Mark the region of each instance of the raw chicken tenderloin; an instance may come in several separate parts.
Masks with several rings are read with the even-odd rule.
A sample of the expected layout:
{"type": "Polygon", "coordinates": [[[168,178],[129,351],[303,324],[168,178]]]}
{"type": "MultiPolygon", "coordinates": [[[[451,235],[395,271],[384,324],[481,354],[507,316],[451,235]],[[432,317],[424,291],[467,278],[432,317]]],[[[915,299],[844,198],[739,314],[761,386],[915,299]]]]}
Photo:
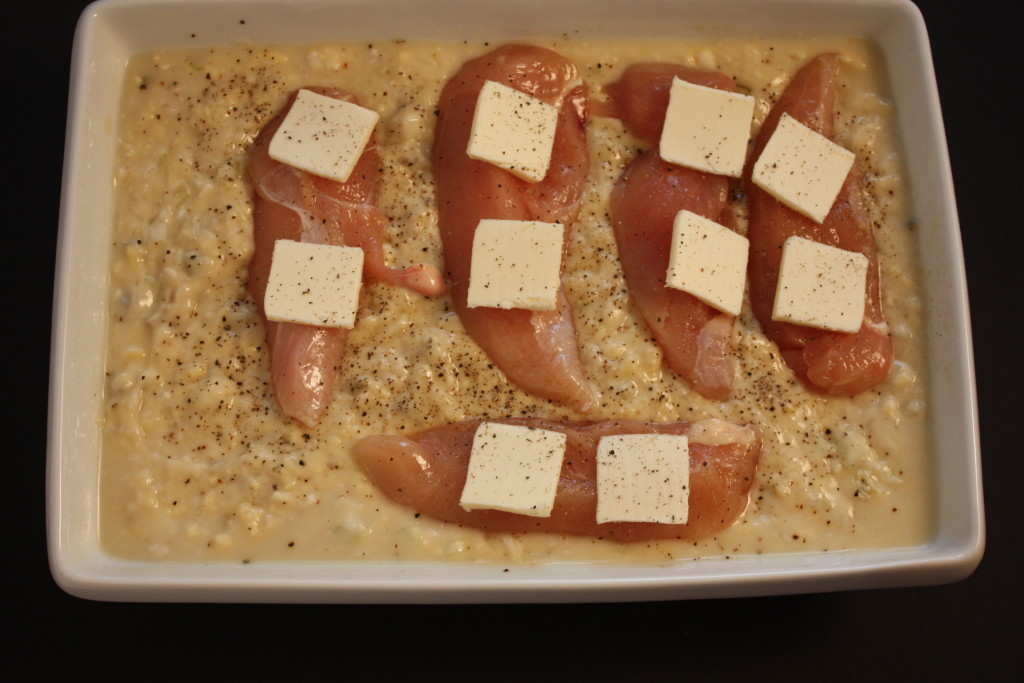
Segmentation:
{"type": "Polygon", "coordinates": [[[624,274],[631,296],[664,355],[667,365],[701,394],[716,401],[727,399],[736,373],[732,349],[734,317],[713,308],[688,293],[666,286],[674,221],[678,212],[685,209],[731,228],[734,222],[729,202],[729,178],[668,163],[660,159],[659,141],[669,99],[669,92],[674,77],[700,85],[735,92],[733,80],[722,74],[666,64],[642,64],[629,67],[621,79],[606,89],[613,98],[615,112],[634,136],[652,146],[638,156],[627,168],[614,187],[610,198],[611,216],[624,274]]]}
{"type": "MultiPolygon", "coordinates": [[[[428,295],[440,294],[445,290],[441,273],[432,266],[419,265],[400,270],[387,267],[383,247],[383,236],[389,221],[376,205],[379,164],[375,144],[371,139],[347,182],[343,183],[310,174],[271,159],[268,154],[269,143],[291,105],[293,97],[283,111],[265,126],[256,139],[250,156],[248,171],[254,191],[254,250],[249,269],[248,289],[263,315],[269,351],[274,395],[283,413],[308,427],[315,426],[329,403],[345,348],[348,330],[270,321],[263,314],[263,304],[275,241],[282,239],[336,245],[357,246],[364,251],[364,278],[385,281],[428,295]]],[[[354,101],[352,95],[339,90],[313,87],[308,90],[339,99],[354,101]]]]}
{"type": "Polygon", "coordinates": [[[466,331],[509,380],[527,392],[584,411],[597,400],[583,373],[570,304],[560,287],[557,308],[551,311],[531,311],[519,309],[467,308],[473,237],[480,219],[538,220],[566,225],[566,238],[580,211],[589,162],[585,129],[588,93],[574,65],[550,50],[533,46],[507,45],[463,65],[441,92],[432,161],[447,274],[455,308],[466,331]],[[486,80],[495,81],[559,107],[559,117],[550,168],[544,180],[531,184],[492,164],[470,158],[466,155],[478,93],[486,80]]]}
{"type": "Polygon", "coordinates": [[[535,517],[495,510],[465,510],[458,504],[466,479],[473,438],[480,421],[474,420],[433,428],[408,437],[370,436],[355,444],[353,454],[374,483],[387,497],[416,511],[444,521],[493,532],[544,532],[588,536],[625,542],[658,539],[703,539],[731,526],[744,511],[755,475],[761,446],[760,432],[753,426],[738,426],[712,418],[696,422],[652,423],[633,421],[608,421],[592,423],[557,422],[535,418],[505,419],[498,422],[558,431],[567,434],[567,446],[551,516],[535,517]],[[601,436],[649,433],[688,435],[690,442],[689,516],[687,524],[664,524],[644,522],[596,523],[597,495],[596,451],[601,436]]]}
{"type": "Polygon", "coordinates": [[[833,131],[839,56],[825,53],[814,58],[796,73],[770,112],[759,133],[745,173],[745,185],[750,208],[750,223],[748,232],[751,248],[748,270],[752,308],[767,336],[779,346],[783,358],[801,380],[815,390],[836,395],[854,395],[875,386],[888,376],[895,350],[882,312],[877,252],[864,200],[863,173],[858,164],[854,164],[836,201],[823,223],[819,224],[784,205],[750,180],[752,166],[774,131],[782,114],[787,113],[809,128],[831,139],[833,131]],[[850,334],[826,331],[771,319],[783,244],[787,238],[794,235],[832,246],[864,254],[869,260],[864,321],[860,331],[850,334]]]}

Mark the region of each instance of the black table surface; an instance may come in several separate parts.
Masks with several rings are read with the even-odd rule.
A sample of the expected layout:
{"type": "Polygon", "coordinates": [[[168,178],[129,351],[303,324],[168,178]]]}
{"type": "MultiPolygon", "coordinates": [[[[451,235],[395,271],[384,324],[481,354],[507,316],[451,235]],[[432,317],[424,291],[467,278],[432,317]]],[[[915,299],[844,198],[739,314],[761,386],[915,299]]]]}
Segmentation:
{"type": "Polygon", "coordinates": [[[760,598],[618,604],[415,606],[128,604],[91,602],[67,595],[52,581],[47,562],[44,521],[44,472],[51,299],[72,35],[85,0],[17,0],[6,5],[4,61],[8,166],[13,172],[4,195],[16,218],[4,227],[22,247],[7,251],[8,297],[19,313],[7,320],[8,363],[21,371],[8,375],[8,435],[14,435],[6,462],[10,538],[3,557],[14,580],[2,611],[7,670],[43,681],[58,675],[108,679],[247,679],[332,677],[490,679],[675,679],[694,674],[731,678],[947,679],[1009,677],[1024,661],[1022,653],[1022,469],[1016,394],[1021,382],[1020,265],[1014,234],[1022,230],[1019,190],[1020,126],[1018,108],[1021,33],[1007,4],[919,1],[931,39],[951,157],[968,272],[976,358],[988,538],[985,556],[973,576],[951,585],[760,598]]]}

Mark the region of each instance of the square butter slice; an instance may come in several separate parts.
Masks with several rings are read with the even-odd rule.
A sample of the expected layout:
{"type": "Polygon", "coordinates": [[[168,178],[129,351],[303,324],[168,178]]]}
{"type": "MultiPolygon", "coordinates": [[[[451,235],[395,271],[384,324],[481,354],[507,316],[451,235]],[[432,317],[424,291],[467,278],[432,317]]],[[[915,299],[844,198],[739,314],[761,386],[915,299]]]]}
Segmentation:
{"type": "Polygon", "coordinates": [[[484,422],[478,427],[474,437],[466,483],[461,495],[460,505],[467,510],[492,509],[539,517],[548,517],[553,507],[567,440],[564,433],[518,425],[484,422]]]}
{"type": "Polygon", "coordinates": [[[865,311],[866,286],[868,259],[861,253],[848,251],[793,235],[784,243],[773,310],[772,319],[833,331],[851,333],[861,328],[865,311]]]}
{"type": "Polygon", "coordinates": [[[469,157],[496,165],[529,182],[539,182],[546,176],[550,163],[557,126],[558,110],[555,106],[495,81],[485,81],[477,100],[467,151],[469,157]]]}
{"type": "Polygon", "coordinates": [[[602,523],[619,521],[682,524],[688,521],[689,489],[689,442],[687,436],[663,434],[627,434],[601,438],[598,445],[597,460],[597,481],[598,485],[597,522],[602,523]]]}
{"type": "Polygon", "coordinates": [[[379,117],[376,112],[351,103],[302,89],[298,92],[292,106],[270,142],[268,153],[271,158],[318,176],[329,178],[342,183],[347,182],[366,146],[379,117]]]}
{"type": "Polygon", "coordinates": [[[264,311],[269,320],[327,327],[353,328],[358,308],[364,256],[360,248],[300,242],[289,240],[277,240],[274,246],[271,268],[264,300],[264,311]]]}
{"type": "Polygon", "coordinates": [[[734,315],[739,315],[742,304],[745,285],[749,246],[747,238],[721,225],[689,211],[683,210],[676,215],[665,285],[689,293],[718,310],[734,315]]]}
{"type": "Polygon", "coordinates": [[[670,90],[670,97],[660,141],[660,154],[663,161],[712,173],[740,178],[744,166],[756,100],[750,96],[691,83],[675,77],[670,90]]]}
{"type": "Polygon", "coordinates": [[[473,239],[470,279],[467,297],[467,307],[517,308],[540,311],[556,309],[559,289],[564,236],[564,229],[561,224],[532,221],[485,219],[479,222],[473,239]]]}
{"type": "Polygon", "coordinates": [[[854,154],[800,123],[788,114],[782,114],[776,128],[753,167],[751,176],[754,183],[791,208],[820,224],[824,221],[836,199],[855,160],[854,154]]]}

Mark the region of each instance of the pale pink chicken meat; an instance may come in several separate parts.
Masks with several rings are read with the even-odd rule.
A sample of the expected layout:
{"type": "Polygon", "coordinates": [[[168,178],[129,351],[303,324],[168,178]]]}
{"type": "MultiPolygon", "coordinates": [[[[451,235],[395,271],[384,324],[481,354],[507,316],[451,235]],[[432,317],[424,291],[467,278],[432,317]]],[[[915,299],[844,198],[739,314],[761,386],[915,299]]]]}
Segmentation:
{"type": "MultiPolygon", "coordinates": [[[[427,295],[436,295],[445,291],[441,273],[434,266],[418,265],[398,270],[387,266],[383,249],[384,233],[388,226],[388,218],[377,206],[379,163],[375,142],[371,139],[347,182],[343,183],[311,174],[273,160],[268,156],[268,146],[293,101],[294,95],[284,110],[261,130],[251,150],[248,172],[254,191],[254,251],[249,267],[248,290],[258,306],[265,325],[274,395],[282,412],[305,426],[314,427],[328,406],[345,349],[348,330],[271,321],[263,315],[263,305],[275,242],[282,239],[314,243],[360,247],[364,253],[364,279],[385,281],[427,295]]],[[[307,89],[323,95],[355,102],[350,94],[336,89],[312,87],[307,89]]]]}
{"type": "Polygon", "coordinates": [[[436,427],[407,437],[369,436],[356,444],[352,453],[372,481],[387,497],[418,512],[443,521],[490,532],[544,532],[601,538],[622,542],[667,539],[694,540],[711,536],[731,526],[745,510],[757,467],[761,444],[760,432],[753,426],[739,426],[713,419],[696,422],[651,423],[635,421],[563,422],[532,418],[495,420],[504,423],[558,431],[567,435],[567,444],[553,509],[550,517],[534,517],[496,510],[476,509],[467,511],[458,504],[466,479],[473,439],[479,419],[436,427]],[[602,436],[641,433],[677,434],[690,436],[689,518],[686,524],[665,524],[645,522],[597,522],[597,444],[602,436]]]}
{"type": "Polygon", "coordinates": [[[631,297],[664,355],[666,364],[701,394],[716,401],[727,399],[736,374],[732,345],[734,317],[712,307],[686,292],[666,286],[674,219],[679,211],[687,210],[732,228],[733,216],[729,202],[730,186],[729,178],[668,163],[660,159],[659,141],[669,99],[669,91],[674,77],[700,85],[731,91],[737,90],[731,79],[723,74],[667,64],[638,64],[627,68],[621,79],[607,88],[614,104],[611,113],[621,118],[630,133],[651,146],[632,161],[614,187],[610,201],[612,222],[624,273],[631,297]]]}
{"type": "Polygon", "coordinates": [[[839,56],[834,54],[823,54],[814,58],[796,73],[770,112],[759,133],[745,173],[745,186],[750,208],[749,238],[751,249],[748,270],[752,308],[767,336],[777,344],[786,363],[804,383],[814,390],[834,395],[853,395],[874,387],[888,376],[895,349],[882,311],[878,256],[864,197],[863,171],[856,162],[850,172],[835,203],[821,225],[784,205],[750,180],[752,166],[774,131],[782,114],[787,113],[801,123],[829,139],[833,137],[839,56]],[[864,254],[869,260],[864,321],[860,330],[851,334],[827,331],[771,319],[779,273],[782,245],[790,236],[798,236],[831,246],[864,254]]]}
{"type": "Polygon", "coordinates": [[[559,288],[557,308],[551,312],[467,306],[473,237],[480,219],[531,220],[562,223],[566,228],[566,237],[578,217],[589,164],[585,127],[587,112],[587,91],[574,64],[545,48],[521,45],[507,45],[466,63],[446,84],[440,96],[432,162],[446,270],[455,310],[468,334],[512,383],[529,393],[583,411],[593,406],[597,399],[582,370],[571,309],[563,289],[559,288]],[[557,130],[549,171],[544,179],[532,184],[495,165],[466,156],[478,93],[486,80],[495,81],[559,107],[557,130]]]}

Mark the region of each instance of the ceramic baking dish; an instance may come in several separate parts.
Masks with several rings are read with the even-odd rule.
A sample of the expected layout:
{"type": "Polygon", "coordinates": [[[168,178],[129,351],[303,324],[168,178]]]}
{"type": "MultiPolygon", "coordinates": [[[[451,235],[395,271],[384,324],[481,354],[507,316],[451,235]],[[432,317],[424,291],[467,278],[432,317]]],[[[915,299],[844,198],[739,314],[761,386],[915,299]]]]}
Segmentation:
{"type": "Polygon", "coordinates": [[[53,322],[48,468],[48,540],[52,573],[59,585],[73,595],[102,600],[315,602],[549,602],[650,600],[759,595],[950,582],[970,574],[981,558],[984,542],[979,446],[969,318],[960,236],[942,120],[927,35],[921,16],[910,2],[895,0],[636,0],[632,2],[553,0],[297,0],[288,2],[269,0],[114,0],[92,4],[81,17],[74,44],[53,322]],[[842,35],[866,36],[878,44],[887,65],[918,224],[930,362],[935,509],[934,534],[925,545],[877,550],[749,556],[655,565],[563,564],[513,567],[436,563],[188,563],[128,561],[107,555],[99,544],[98,482],[104,351],[115,132],[123,70],[130,55],[149,49],[187,44],[289,43],[400,38],[513,40],[565,34],[581,37],[691,38],[842,35]]]}

